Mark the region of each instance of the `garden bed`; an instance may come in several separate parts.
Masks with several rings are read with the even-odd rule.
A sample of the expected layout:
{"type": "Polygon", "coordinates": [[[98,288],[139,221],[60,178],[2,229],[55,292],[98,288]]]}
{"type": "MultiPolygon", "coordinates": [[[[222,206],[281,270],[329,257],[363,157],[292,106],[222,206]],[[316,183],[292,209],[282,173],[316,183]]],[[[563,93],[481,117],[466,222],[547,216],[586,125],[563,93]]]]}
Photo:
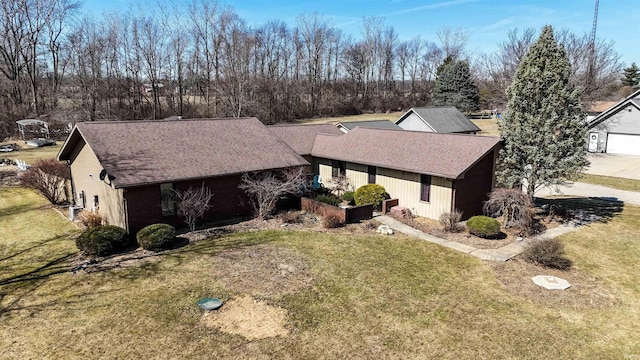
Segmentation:
{"type": "MultiPolygon", "coordinates": [[[[459,232],[445,232],[442,225],[439,221],[422,217],[405,218],[399,217],[394,217],[399,221],[434,236],[450,241],[452,241],[482,249],[496,249],[513,243],[520,237],[519,230],[513,229],[505,228],[500,218],[499,218],[503,235],[497,239],[485,239],[472,235],[465,229],[459,232]]],[[[540,213],[535,219],[538,225],[538,233],[557,226],[561,224],[554,219],[547,217],[540,213]]]]}

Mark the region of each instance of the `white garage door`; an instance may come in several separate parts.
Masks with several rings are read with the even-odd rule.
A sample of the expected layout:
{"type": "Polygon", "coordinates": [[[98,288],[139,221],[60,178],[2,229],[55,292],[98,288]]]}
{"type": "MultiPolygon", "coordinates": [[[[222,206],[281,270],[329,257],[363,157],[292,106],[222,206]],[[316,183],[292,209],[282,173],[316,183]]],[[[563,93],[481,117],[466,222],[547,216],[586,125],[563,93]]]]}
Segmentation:
{"type": "Polygon", "coordinates": [[[605,152],[615,154],[640,155],[640,135],[617,134],[613,134],[609,133],[607,139],[607,148],[605,152]]]}

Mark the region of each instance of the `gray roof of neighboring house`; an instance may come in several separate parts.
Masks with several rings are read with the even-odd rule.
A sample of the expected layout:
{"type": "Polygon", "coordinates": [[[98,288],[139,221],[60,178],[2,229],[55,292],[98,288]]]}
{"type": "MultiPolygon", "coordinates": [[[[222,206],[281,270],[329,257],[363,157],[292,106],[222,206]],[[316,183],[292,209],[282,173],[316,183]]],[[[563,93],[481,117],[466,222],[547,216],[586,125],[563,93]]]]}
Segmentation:
{"type": "Polygon", "coordinates": [[[639,89],[628,96],[594,118],[588,123],[587,128],[591,129],[596,126],[603,122],[626,106],[626,105],[631,104],[640,109],[640,89],[639,89]]]}
{"type": "Polygon", "coordinates": [[[361,127],[383,129],[387,129],[402,130],[402,128],[397,125],[393,122],[388,120],[373,120],[369,121],[352,121],[338,122],[335,126],[342,126],[348,130],[352,130],[357,127],[361,127]]]}
{"type": "Polygon", "coordinates": [[[429,126],[437,133],[451,133],[474,132],[482,131],[462,113],[456,107],[416,107],[411,109],[401,116],[396,122],[396,125],[400,123],[412,112],[416,114],[429,126]]]}
{"type": "Polygon", "coordinates": [[[388,168],[423,174],[434,175],[452,179],[459,178],[472,166],[501,143],[498,137],[493,137],[459,134],[443,134],[413,131],[402,131],[364,128],[359,127],[341,136],[331,135],[318,135],[314,144],[311,155],[320,157],[388,168]]]}
{"type": "Polygon", "coordinates": [[[269,169],[308,165],[304,159],[271,132],[257,118],[231,118],[227,119],[198,119],[178,120],[90,122],[78,123],[58,154],[59,160],[71,160],[76,145],[83,141],[91,148],[103,167],[109,175],[114,177],[113,183],[115,187],[126,187],[154,183],[203,178],[269,169]]]}
{"type": "Polygon", "coordinates": [[[300,155],[307,155],[311,154],[312,149],[315,139],[318,134],[325,134],[342,135],[344,133],[334,125],[329,123],[323,124],[302,124],[276,125],[268,126],[269,130],[283,141],[290,147],[300,155]]]}

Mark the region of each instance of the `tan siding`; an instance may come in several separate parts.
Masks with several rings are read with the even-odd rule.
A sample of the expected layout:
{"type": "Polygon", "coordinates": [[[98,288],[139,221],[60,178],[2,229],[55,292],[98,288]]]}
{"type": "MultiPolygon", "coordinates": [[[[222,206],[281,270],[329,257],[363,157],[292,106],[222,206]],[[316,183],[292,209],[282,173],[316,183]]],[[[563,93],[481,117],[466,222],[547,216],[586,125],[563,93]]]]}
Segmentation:
{"type": "Polygon", "coordinates": [[[426,202],[420,201],[420,174],[382,168],[378,168],[377,183],[383,186],[392,198],[399,198],[399,205],[409,208],[416,215],[434,219],[438,219],[441,214],[451,210],[452,189],[452,185],[451,181],[438,177],[432,177],[432,181],[430,197],[430,202],[426,202]]]}
{"type": "Polygon", "coordinates": [[[353,163],[347,163],[346,176],[352,186],[354,191],[361,186],[368,184],[368,174],[367,170],[368,170],[366,165],[357,164],[353,163]]]}
{"type": "Polygon", "coordinates": [[[316,158],[315,160],[317,164],[319,172],[320,177],[321,175],[322,181],[325,185],[326,184],[330,181],[332,177],[332,173],[331,160],[327,159],[316,158]]]}
{"type": "Polygon", "coordinates": [[[99,200],[99,212],[105,221],[109,224],[126,228],[126,224],[124,208],[123,189],[115,189],[103,181],[99,180],[99,175],[102,170],[100,163],[90,147],[80,143],[77,155],[71,165],[71,171],[73,184],[75,193],[74,195],[76,204],[81,204],[78,194],[84,191],[86,200],[86,209],[92,209],[94,196],[97,195],[99,200]]]}

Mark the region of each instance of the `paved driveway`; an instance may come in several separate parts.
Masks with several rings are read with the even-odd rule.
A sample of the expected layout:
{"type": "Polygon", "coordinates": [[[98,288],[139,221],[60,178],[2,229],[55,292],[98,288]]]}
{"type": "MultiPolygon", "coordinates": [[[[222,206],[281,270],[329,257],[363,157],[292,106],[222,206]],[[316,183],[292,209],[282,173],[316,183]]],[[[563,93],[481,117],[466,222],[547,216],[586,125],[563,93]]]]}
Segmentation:
{"type": "Polygon", "coordinates": [[[587,169],[586,173],[597,175],[602,175],[640,180],[640,156],[609,154],[593,154],[588,154],[588,159],[591,163],[590,167],[587,169]]]}
{"type": "Polygon", "coordinates": [[[537,191],[535,195],[538,196],[561,195],[572,195],[584,197],[596,197],[622,201],[629,204],[640,206],[640,192],[627,191],[610,188],[603,186],[576,182],[571,186],[559,187],[560,192],[556,192],[555,189],[543,188],[537,191]]]}

